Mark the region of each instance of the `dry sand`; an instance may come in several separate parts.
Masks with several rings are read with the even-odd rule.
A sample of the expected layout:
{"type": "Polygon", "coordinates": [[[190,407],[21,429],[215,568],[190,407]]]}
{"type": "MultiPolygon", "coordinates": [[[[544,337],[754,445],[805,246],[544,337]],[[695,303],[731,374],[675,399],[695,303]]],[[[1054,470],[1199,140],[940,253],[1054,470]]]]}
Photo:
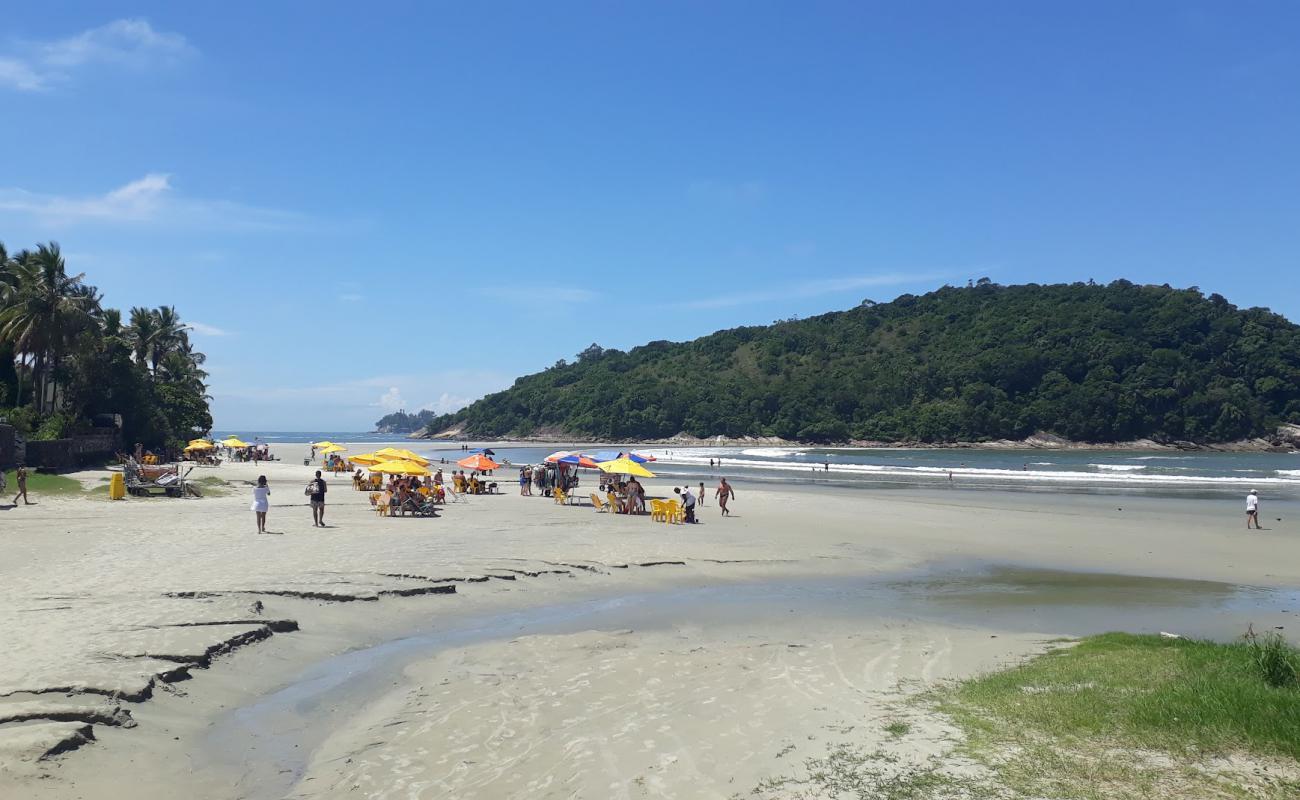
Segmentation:
{"type": "MultiPolygon", "coordinates": [[[[1043,494],[878,490],[832,491],[737,484],[736,517],[721,520],[711,503],[698,526],[670,526],[518,497],[505,474],[505,495],[449,504],[441,519],[379,519],[345,478],[332,482],[326,529],[313,529],[301,490],[310,473],[297,446],[285,446],[280,463],[195,470],[232,483],[226,494],[186,500],[35,497],[39,505],[3,511],[0,574],[0,797],[75,798],[270,797],[730,797],[837,742],[887,749],[913,761],[948,752],[950,730],[904,703],[909,694],[945,678],[965,676],[1034,652],[1050,637],[1080,632],[1049,616],[1007,625],[1001,619],[939,618],[886,608],[876,615],[757,614],[694,621],[694,615],[665,611],[644,625],[513,633],[405,654],[383,678],[326,697],[327,709],[298,709],[298,753],[287,757],[213,737],[240,729],[228,713],[291,685],[312,663],[418,631],[452,630],[473,620],[630,594],[687,598],[701,587],[818,584],[834,579],[897,575],[932,565],[1010,564],[1278,587],[1300,586],[1300,539],[1287,527],[1247,536],[1235,511],[1212,502],[1043,494]],[[249,484],[261,472],[273,487],[268,536],[254,534],[249,484]],[[912,731],[899,739],[883,733],[885,723],[905,717],[912,731]]],[[[105,473],[81,473],[88,486],[98,485],[105,473]]],[[[667,493],[666,483],[649,481],[651,494],[667,493]]]]}

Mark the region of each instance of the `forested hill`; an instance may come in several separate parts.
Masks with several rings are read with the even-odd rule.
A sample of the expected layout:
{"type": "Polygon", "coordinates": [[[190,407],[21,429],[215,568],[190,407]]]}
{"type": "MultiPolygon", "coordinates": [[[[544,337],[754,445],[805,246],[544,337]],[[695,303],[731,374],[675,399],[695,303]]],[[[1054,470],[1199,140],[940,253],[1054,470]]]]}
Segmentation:
{"type": "Polygon", "coordinates": [[[775,436],[814,443],[859,440],[940,442],[1020,439],[1042,430],[1077,441],[1114,442],[1143,438],[1218,442],[1271,433],[1280,422],[1300,421],[1300,327],[1265,309],[1239,309],[1218,295],[1133,283],[1001,286],[982,280],[979,285],[937,291],[800,320],[722,331],[685,343],[658,341],[624,352],[591,346],[573,363],[560,363],[430,424],[431,433],[455,427],[470,435],[499,436],[546,432],[613,440],[669,437],[682,432],[696,436],[775,436]]]}
{"type": "Polygon", "coordinates": [[[403,409],[384,416],[375,422],[375,431],[381,433],[393,433],[404,434],[411,433],[425,429],[436,417],[435,412],[428,410],[421,410],[415,413],[407,413],[403,409]]]}

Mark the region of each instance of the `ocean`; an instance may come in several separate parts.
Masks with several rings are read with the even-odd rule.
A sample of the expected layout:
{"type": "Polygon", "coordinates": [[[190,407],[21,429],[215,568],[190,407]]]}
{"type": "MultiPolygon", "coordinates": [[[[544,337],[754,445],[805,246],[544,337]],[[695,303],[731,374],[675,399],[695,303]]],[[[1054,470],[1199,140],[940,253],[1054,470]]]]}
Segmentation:
{"type": "MultiPolygon", "coordinates": [[[[1242,495],[1253,487],[1265,495],[1300,498],[1300,453],[1212,452],[1095,450],[989,450],[962,448],[941,449],[708,446],[695,447],[587,445],[585,451],[631,449],[658,459],[648,466],[658,475],[708,481],[722,475],[756,481],[814,482],[845,486],[891,486],[942,485],[1020,490],[1060,490],[1181,495],[1242,495]]],[[[308,432],[270,432],[254,435],[246,431],[214,432],[218,439],[235,433],[246,440],[279,445],[331,440],[357,452],[369,443],[403,441],[403,446],[437,461],[452,462],[461,456],[460,443],[405,439],[399,434],[318,431],[308,432]]],[[[518,464],[540,463],[547,455],[566,445],[489,446],[499,459],[518,464]]]]}

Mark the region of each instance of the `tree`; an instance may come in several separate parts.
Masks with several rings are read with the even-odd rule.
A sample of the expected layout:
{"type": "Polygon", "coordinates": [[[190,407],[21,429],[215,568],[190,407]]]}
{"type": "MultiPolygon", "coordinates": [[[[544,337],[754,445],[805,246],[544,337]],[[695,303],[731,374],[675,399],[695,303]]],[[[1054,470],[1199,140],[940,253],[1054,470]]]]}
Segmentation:
{"type": "Polygon", "coordinates": [[[44,412],[52,401],[50,379],[65,352],[69,341],[92,324],[99,309],[99,298],[96,289],[83,283],[84,273],[69,277],[58,244],[52,242],[39,245],[35,252],[26,253],[21,260],[11,260],[5,293],[5,304],[0,310],[0,340],[10,344],[21,358],[31,358],[33,382],[40,381],[35,404],[38,412],[44,412]]]}

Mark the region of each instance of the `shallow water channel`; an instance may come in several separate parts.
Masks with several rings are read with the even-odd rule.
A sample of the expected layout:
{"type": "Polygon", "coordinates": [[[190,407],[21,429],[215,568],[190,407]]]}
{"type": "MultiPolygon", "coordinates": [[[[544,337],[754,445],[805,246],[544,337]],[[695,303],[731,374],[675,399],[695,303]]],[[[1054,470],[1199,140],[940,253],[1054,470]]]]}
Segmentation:
{"type": "Polygon", "coordinates": [[[1116,630],[1142,633],[1163,631],[1223,640],[1239,636],[1250,623],[1259,631],[1280,627],[1294,640],[1290,622],[1300,611],[1300,590],[1280,590],[1211,582],[992,566],[800,583],[789,580],[712,586],[612,596],[459,620],[443,627],[341,654],[313,665],[281,689],[222,715],[208,731],[202,757],[214,767],[239,775],[240,798],[284,798],[303,775],[313,750],[364,706],[391,688],[403,668],[448,649],[526,635],[557,635],[593,630],[663,630],[688,625],[706,630],[762,625],[777,619],[807,618],[809,638],[815,638],[817,620],[920,620],[991,630],[1073,636],[1116,630]]]}

